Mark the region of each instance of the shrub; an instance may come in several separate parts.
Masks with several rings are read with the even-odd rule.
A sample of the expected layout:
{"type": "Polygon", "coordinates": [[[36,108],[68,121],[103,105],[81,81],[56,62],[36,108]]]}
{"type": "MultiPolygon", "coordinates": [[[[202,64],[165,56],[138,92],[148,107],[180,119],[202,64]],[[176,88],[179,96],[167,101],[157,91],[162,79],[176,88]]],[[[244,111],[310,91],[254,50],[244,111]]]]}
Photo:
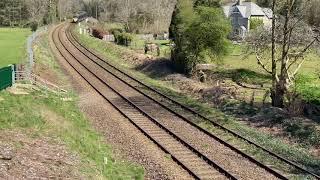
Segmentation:
{"type": "Polygon", "coordinates": [[[102,39],[103,39],[104,36],[108,34],[107,32],[101,29],[95,28],[93,28],[92,31],[92,35],[97,38],[102,39]]]}
{"type": "Polygon", "coordinates": [[[115,40],[117,44],[122,45],[129,46],[131,43],[133,39],[133,36],[129,33],[121,32],[123,33],[116,31],[115,30],[114,37],[115,35],[115,40]]]}

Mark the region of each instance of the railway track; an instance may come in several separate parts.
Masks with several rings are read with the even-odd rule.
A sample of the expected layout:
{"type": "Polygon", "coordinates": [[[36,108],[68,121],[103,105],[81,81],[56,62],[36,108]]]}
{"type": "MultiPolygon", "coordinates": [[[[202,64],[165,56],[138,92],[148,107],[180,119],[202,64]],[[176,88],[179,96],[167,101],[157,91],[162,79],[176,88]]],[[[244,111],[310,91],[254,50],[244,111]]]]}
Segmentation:
{"type": "MultiPolygon", "coordinates": [[[[76,71],[102,96],[110,103],[143,133],[163,150],[167,153],[180,165],[196,179],[248,179],[266,179],[288,179],[285,176],[263,164],[224,141],[196,125],[183,116],[177,113],[140,90],[136,87],[143,86],[150,90],[152,89],[121,71],[94,54],[80,44],[64,26],[60,26],[53,32],[53,39],[57,48],[72,68],[76,71]],[[217,150],[226,153],[218,154],[226,157],[223,161],[216,160],[216,156],[211,154],[217,150]],[[199,142],[195,141],[203,141],[208,143],[210,148],[214,148],[213,151],[208,150],[199,146],[199,142]],[[257,173],[249,173],[249,177],[244,175],[245,170],[253,171],[257,169],[257,173]],[[240,170],[234,170],[235,166],[242,166],[254,166],[254,168],[246,167],[241,167],[240,170]],[[199,137],[191,137],[199,134],[199,137]],[[213,147],[218,145],[218,149],[213,147]],[[238,162],[247,162],[242,164],[238,162]]],[[[161,95],[161,93],[154,91],[156,93],[161,95]]],[[[163,98],[169,98],[163,95],[163,98]]]]}
{"type": "MultiPolygon", "coordinates": [[[[229,146],[228,144],[216,137],[206,130],[205,130],[189,119],[195,119],[199,118],[204,121],[209,123],[214,126],[248,144],[253,146],[274,158],[282,162],[298,171],[311,177],[316,179],[320,179],[320,175],[313,172],[292,161],[289,160],[267,149],[250,140],[231,130],[217,123],[183,104],[182,104],[166,95],[154,88],[131,76],[126,72],[111,64],[98,54],[93,52],[79,42],[73,35],[69,29],[68,36],[71,42],[82,54],[91,59],[95,59],[95,63],[111,74],[118,79],[142,94],[147,97],[151,99],[155,102],[161,105],[161,107],[175,114],[192,125],[196,127],[203,132],[216,139],[227,146],[229,146]],[[174,110],[170,109],[168,105],[175,107],[174,110]],[[177,113],[177,109],[181,109],[180,113],[177,113]],[[145,93],[146,90],[149,93],[145,93]]],[[[261,167],[266,168],[263,164],[241,152],[237,148],[229,147],[246,157],[250,159],[255,163],[259,164],[261,167]]]]}
{"type": "Polygon", "coordinates": [[[75,71],[103,97],[112,105],[144,134],[167,153],[171,155],[172,159],[180,165],[196,179],[236,179],[236,178],[219,166],[207,158],[185,142],[177,137],[166,129],[162,129],[161,125],[154,123],[154,121],[139,109],[133,108],[130,102],[125,98],[124,98],[97,76],[92,73],[84,66],[80,62],[78,65],[74,57],[67,54],[68,52],[60,41],[59,33],[61,27],[58,27],[53,34],[54,43],[61,54],[75,71]]]}

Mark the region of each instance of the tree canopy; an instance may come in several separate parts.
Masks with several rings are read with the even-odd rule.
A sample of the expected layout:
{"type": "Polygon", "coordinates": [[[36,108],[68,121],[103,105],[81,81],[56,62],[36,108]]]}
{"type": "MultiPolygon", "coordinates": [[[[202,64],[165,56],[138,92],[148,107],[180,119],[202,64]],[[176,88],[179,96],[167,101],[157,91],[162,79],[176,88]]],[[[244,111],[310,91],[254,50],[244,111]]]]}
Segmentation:
{"type": "Polygon", "coordinates": [[[172,55],[173,62],[177,70],[184,73],[190,73],[198,63],[205,62],[209,59],[218,59],[227,53],[228,43],[227,37],[230,31],[230,24],[224,16],[221,8],[215,7],[209,7],[207,3],[217,2],[219,1],[203,1],[179,0],[173,16],[171,26],[171,33],[172,33],[175,45],[172,55]]]}

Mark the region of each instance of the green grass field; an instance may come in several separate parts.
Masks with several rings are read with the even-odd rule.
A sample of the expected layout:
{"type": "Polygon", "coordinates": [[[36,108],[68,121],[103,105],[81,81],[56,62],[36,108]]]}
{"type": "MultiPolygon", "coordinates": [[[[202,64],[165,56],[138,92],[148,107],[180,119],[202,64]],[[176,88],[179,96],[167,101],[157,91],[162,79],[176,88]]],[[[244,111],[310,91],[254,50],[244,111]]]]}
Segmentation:
{"type": "Polygon", "coordinates": [[[0,60],[0,67],[6,66],[10,64],[18,63],[22,62],[26,55],[26,41],[28,36],[32,33],[30,29],[10,28],[0,28],[0,55],[1,53],[0,60]]]}
{"type": "MultiPolygon", "coordinates": [[[[223,59],[224,68],[225,67],[229,69],[249,69],[258,73],[266,74],[266,73],[257,63],[257,61],[254,55],[249,55],[248,57],[244,57],[242,49],[242,47],[238,45],[232,45],[230,48],[231,54],[223,59]]],[[[315,54],[316,53],[310,53],[306,56],[306,60],[305,62],[302,66],[300,70],[300,72],[307,72],[313,74],[319,73],[320,71],[320,65],[319,67],[320,60],[320,56],[315,54]]],[[[271,62],[270,64],[269,62],[268,67],[271,67],[271,62]]]]}
{"type": "MultiPolygon", "coordinates": [[[[238,81],[250,84],[271,84],[271,78],[270,74],[266,73],[257,62],[255,55],[244,56],[242,51],[242,47],[238,45],[233,45],[231,48],[231,54],[223,59],[222,65],[218,71],[223,77],[230,78],[234,81],[238,81]]],[[[296,89],[305,100],[318,104],[320,104],[320,65],[320,56],[313,52],[311,52],[305,56],[306,60],[302,66],[297,76],[296,89]]],[[[271,63],[266,63],[267,67],[271,67],[271,63]]]]}

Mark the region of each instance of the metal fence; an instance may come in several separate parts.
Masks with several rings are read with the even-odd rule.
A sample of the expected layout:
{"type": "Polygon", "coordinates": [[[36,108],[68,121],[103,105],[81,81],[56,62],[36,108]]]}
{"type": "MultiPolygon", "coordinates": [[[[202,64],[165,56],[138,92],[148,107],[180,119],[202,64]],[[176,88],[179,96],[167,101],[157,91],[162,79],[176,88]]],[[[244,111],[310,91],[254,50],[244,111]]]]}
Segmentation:
{"type": "Polygon", "coordinates": [[[2,90],[8,87],[12,86],[15,80],[14,73],[14,67],[13,65],[9,65],[11,66],[4,67],[0,69],[0,90],[2,90]]]}

